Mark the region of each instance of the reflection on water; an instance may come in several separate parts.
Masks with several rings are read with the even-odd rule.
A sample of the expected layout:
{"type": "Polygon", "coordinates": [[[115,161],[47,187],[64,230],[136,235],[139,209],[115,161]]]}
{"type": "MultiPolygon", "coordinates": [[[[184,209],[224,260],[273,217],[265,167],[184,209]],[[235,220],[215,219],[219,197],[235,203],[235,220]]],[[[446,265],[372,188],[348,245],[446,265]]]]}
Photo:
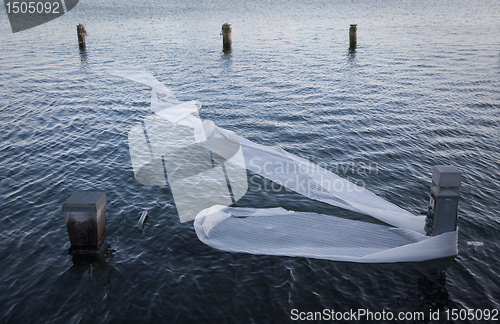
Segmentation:
{"type": "Polygon", "coordinates": [[[82,48],[81,46],[79,50],[81,66],[82,68],[86,66],[88,63],[88,54],[85,46],[82,48]]]}
{"type": "Polygon", "coordinates": [[[447,309],[459,308],[455,302],[450,297],[447,287],[446,272],[455,262],[454,258],[447,258],[445,259],[431,261],[427,263],[429,266],[426,270],[426,275],[418,278],[417,281],[417,288],[422,294],[422,300],[421,311],[428,316],[428,310],[444,312],[447,309]]]}
{"type": "Polygon", "coordinates": [[[353,59],[356,58],[356,47],[349,47],[348,51],[348,55],[347,55],[349,59],[353,59]]]}
{"type": "MultiPolygon", "coordinates": [[[[105,243],[104,248],[100,252],[91,254],[72,254],[72,257],[71,257],[73,264],[70,271],[77,273],[80,273],[92,270],[97,270],[104,267],[108,264],[113,260],[115,251],[111,247],[108,243],[105,243]]],[[[71,251],[68,252],[71,253],[71,251]]]]}

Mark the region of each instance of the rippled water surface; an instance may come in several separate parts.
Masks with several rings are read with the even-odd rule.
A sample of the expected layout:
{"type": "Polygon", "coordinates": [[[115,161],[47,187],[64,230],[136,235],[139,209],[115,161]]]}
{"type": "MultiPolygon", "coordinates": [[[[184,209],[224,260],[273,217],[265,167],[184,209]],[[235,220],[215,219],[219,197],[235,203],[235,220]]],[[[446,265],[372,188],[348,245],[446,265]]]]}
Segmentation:
{"type": "MultiPolygon", "coordinates": [[[[375,312],[424,312],[429,323],[429,310],[440,310],[442,323],[447,309],[500,309],[500,200],[500,92],[500,2],[492,0],[478,2],[458,1],[241,1],[237,2],[191,1],[184,3],[151,0],[142,2],[82,0],[74,9],[58,19],[32,29],[12,34],[5,11],[0,10],[0,319],[1,323],[116,323],[135,322],[218,323],[282,323],[291,321],[291,310],[318,312],[328,309],[343,311],[365,309],[375,312]],[[135,182],[128,150],[127,131],[149,114],[150,93],[148,87],[102,73],[104,67],[121,64],[144,65],[181,100],[201,100],[201,116],[261,144],[274,145],[327,167],[416,215],[427,205],[432,165],[454,164],[463,171],[459,224],[459,254],[456,258],[417,263],[367,265],[307,259],[236,254],[214,250],[198,241],[191,222],[180,224],[169,187],[147,187],[135,182]],[[60,206],[76,190],[101,190],[107,192],[107,235],[111,250],[96,263],[68,256],[69,242],[60,206]],[[227,21],[233,24],[233,45],[231,53],[222,53],[221,25],[227,21]],[[86,51],[78,51],[75,25],[81,21],[88,31],[86,51]],[[358,46],[353,52],[348,49],[349,24],[358,23],[358,46]],[[135,227],[141,210],[149,210],[150,218],[142,234],[135,227]]],[[[265,181],[256,180],[238,204],[250,207],[276,207],[341,215],[346,212],[285,191],[264,192],[265,181]]]]}

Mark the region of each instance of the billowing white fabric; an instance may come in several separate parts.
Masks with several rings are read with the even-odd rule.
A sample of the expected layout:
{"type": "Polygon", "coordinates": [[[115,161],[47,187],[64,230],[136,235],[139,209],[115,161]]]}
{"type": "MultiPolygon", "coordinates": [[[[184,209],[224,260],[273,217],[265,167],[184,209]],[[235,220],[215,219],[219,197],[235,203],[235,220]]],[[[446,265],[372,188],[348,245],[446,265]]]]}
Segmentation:
{"type": "Polygon", "coordinates": [[[195,101],[179,102],[169,89],[142,67],[107,70],[112,74],[146,84],[152,88],[151,107],[155,114],[144,121],[144,126],[136,125],[129,131],[130,152],[136,178],[141,183],[151,185],[161,185],[166,183],[163,171],[163,160],[181,222],[195,219],[194,225],[198,238],[207,245],[226,251],[315,258],[340,261],[363,262],[399,262],[420,261],[457,255],[457,231],[431,237],[424,234],[425,216],[416,216],[395,205],[319,166],[279,148],[260,145],[219,127],[211,121],[201,121],[198,114],[201,104],[195,101]],[[247,190],[246,168],[288,189],[318,201],[371,216],[395,227],[379,225],[322,214],[287,211],[281,208],[273,209],[231,208],[227,206],[241,198],[247,190]],[[148,135],[154,134],[155,140],[148,143],[144,138],[143,127],[148,135]],[[136,148],[149,146],[150,155],[136,148]],[[214,193],[207,197],[206,192],[214,193]]]}
{"type": "Polygon", "coordinates": [[[288,211],[282,208],[263,209],[245,208],[233,208],[221,206],[214,206],[199,213],[194,222],[194,226],[199,239],[206,244],[221,250],[266,255],[274,255],[315,258],[331,260],[369,263],[396,262],[415,262],[457,255],[457,232],[448,232],[432,237],[410,230],[362,222],[321,214],[288,211]]]}

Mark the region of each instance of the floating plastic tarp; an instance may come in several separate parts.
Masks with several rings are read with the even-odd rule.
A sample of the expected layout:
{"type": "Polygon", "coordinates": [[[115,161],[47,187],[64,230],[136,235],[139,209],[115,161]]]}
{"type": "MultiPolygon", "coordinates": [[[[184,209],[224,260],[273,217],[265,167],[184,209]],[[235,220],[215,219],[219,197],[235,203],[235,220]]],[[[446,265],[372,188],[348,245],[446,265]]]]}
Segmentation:
{"type": "Polygon", "coordinates": [[[225,251],[259,254],[317,258],[340,261],[363,262],[400,262],[421,261],[457,255],[457,231],[427,237],[424,232],[425,216],[416,216],[395,205],[319,166],[279,148],[260,145],[219,127],[211,121],[202,121],[199,116],[200,103],[196,101],[182,102],[175,98],[172,92],[142,67],[121,68],[109,69],[109,73],[142,83],[152,88],[151,108],[154,113],[129,131],[129,145],[132,164],[137,181],[146,185],[166,185],[167,177],[181,222],[193,220],[198,238],[207,245],[225,251]],[[248,188],[247,169],[288,189],[315,200],[370,216],[392,226],[379,225],[322,214],[287,211],[281,208],[261,209],[227,207],[243,196],[248,188]]]}
{"type": "Polygon", "coordinates": [[[194,225],[198,238],[207,245],[221,250],[266,255],[275,255],[313,258],[340,261],[371,263],[394,262],[413,262],[457,255],[457,232],[448,232],[432,237],[421,234],[411,230],[380,225],[314,213],[288,211],[282,208],[259,209],[245,208],[233,208],[222,206],[215,206],[200,212],[194,221],[194,225]]]}

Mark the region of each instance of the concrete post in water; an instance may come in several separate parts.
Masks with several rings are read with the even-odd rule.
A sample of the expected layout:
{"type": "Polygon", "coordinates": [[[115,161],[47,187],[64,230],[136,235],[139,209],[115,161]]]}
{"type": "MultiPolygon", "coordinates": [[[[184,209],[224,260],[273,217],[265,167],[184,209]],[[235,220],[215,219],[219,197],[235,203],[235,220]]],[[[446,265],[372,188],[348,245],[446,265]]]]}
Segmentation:
{"type": "Polygon", "coordinates": [[[352,24],[351,23],[349,32],[350,48],[352,49],[356,48],[357,44],[357,24],[352,24]]]}
{"type": "Polygon", "coordinates": [[[436,165],[433,169],[431,188],[431,195],[427,213],[425,229],[427,235],[437,235],[442,233],[455,231],[457,227],[458,209],[458,203],[460,196],[460,189],[462,176],[461,172],[457,167],[448,165],[436,165]]]}
{"type": "Polygon", "coordinates": [[[77,254],[98,253],[103,246],[106,229],[106,193],[93,191],[77,191],[70,196],[62,206],[63,213],[67,229],[71,244],[72,252],[77,254]]]}
{"type": "Polygon", "coordinates": [[[232,25],[228,23],[224,23],[222,26],[222,30],[221,34],[223,37],[223,48],[224,50],[228,50],[231,48],[232,44],[232,25]]]}
{"type": "Polygon", "coordinates": [[[82,50],[84,50],[86,46],[86,43],[85,38],[87,34],[87,33],[83,24],[79,23],[77,26],[77,32],[79,47],[82,50]]]}

